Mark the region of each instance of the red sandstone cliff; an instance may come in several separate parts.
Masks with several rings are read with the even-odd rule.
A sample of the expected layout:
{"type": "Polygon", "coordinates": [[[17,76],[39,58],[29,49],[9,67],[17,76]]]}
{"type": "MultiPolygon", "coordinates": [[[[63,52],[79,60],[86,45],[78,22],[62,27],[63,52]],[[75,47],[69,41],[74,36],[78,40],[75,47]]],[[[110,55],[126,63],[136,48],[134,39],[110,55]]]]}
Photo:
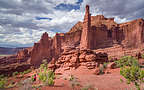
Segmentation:
{"type": "Polygon", "coordinates": [[[35,44],[32,50],[31,55],[31,64],[33,64],[35,65],[40,63],[42,59],[46,58],[50,61],[53,58],[57,59],[61,53],[65,50],[66,47],[76,47],[86,49],[96,49],[109,47],[113,47],[114,44],[116,44],[120,45],[124,48],[137,48],[142,46],[144,39],[144,21],[143,19],[139,19],[126,23],[120,24],[116,24],[118,23],[114,22],[114,18],[105,18],[103,15],[91,16],[89,11],[89,7],[87,4],[84,20],[84,22],[78,22],[68,33],[58,34],[53,38],[48,37],[48,33],[44,33],[40,41],[41,42],[35,43],[35,44]]]}
{"type": "Polygon", "coordinates": [[[60,56],[61,58],[62,53],[66,51],[67,49],[71,50],[76,49],[87,49],[96,50],[101,48],[113,47],[114,45],[118,45],[122,47],[123,48],[138,48],[143,47],[144,37],[144,20],[142,19],[138,19],[130,22],[119,24],[118,25],[115,21],[114,23],[114,18],[105,18],[103,15],[91,16],[89,11],[89,7],[87,4],[86,9],[84,20],[83,22],[79,22],[67,33],[62,33],[58,34],[58,32],[53,38],[49,37],[47,33],[44,33],[41,38],[39,42],[35,43],[31,50],[24,50],[19,52],[17,56],[18,59],[24,59],[25,57],[29,57],[29,60],[32,65],[36,66],[40,64],[42,60],[46,58],[49,61],[54,60],[54,63],[57,59],[58,61],[60,56]]]}

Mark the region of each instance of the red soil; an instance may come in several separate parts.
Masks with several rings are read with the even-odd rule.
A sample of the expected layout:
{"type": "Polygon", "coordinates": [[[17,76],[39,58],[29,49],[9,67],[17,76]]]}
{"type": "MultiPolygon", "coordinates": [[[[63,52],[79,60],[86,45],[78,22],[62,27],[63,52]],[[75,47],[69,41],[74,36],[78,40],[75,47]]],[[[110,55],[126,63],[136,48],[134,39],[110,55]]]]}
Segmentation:
{"type": "MultiPolygon", "coordinates": [[[[80,90],[82,88],[87,86],[91,86],[99,90],[126,90],[124,89],[131,90],[129,89],[135,90],[134,85],[130,84],[131,85],[127,85],[124,79],[120,74],[119,72],[120,70],[119,68],[115,69],[111,69],[109,70],[109,74],[97,75],[94,74],[94,71],[96,70],[92,69],[90,70],[83,66],[78,67],[80,68],[67,70],[63,71],[65,70],[62,68],[58,70],[56,70],[56,74],[60,73],[62,75],[56,75],[55,84],[56,85],[49,87],[51,86],[45,86],[41,87],[41,90],[80,90]],[[73,89],[71,85],[71,82],[69,81],[70,75],[72,75],[76,78],[77,78],[78,83],[79,81],[80,86],[77,86],[73,89]],[[120,79],[123,79],[124,81],[125,82],[121,82],[120,79]]],[[[30,74],[25,75],[25,77],[28,76],[30,76],[34,74],[34,72],[32,73],[28,73],[30,74]]],[[[11,90],[19,90],[18,88],[14,88],[12,89],[8,89],[11,90]]],[[[39,83],[38,79],[35,83],[34,81],[35,84],[39,84],[39,83]]]]}

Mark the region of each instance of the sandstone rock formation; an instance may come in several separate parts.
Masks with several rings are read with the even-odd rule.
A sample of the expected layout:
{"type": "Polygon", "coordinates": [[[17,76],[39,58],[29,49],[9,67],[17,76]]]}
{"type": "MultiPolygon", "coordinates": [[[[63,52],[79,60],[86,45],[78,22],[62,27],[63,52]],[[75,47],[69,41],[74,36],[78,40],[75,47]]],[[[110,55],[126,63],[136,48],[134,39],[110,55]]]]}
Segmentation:
{"type": "MultiPolygon", "coordinates": [[[[107,56],[108,57],[106,53],[97,53],[91,50],[87,49],[79,50],[81,49],[74,49],[72,50],[71,50],[61,53],[59,58],[58,59],[55,64],[57,68],[61,67],[62,68],[68,68],[66,67],[72,68],[70,67],[75,68],[77,68],[79,66],[85,66],[89,69],[93,69],[99,65],[99,64],[107,61],[108,60],[107,56]]],[[[51,64],[50,65],[51,67],[51,64]]]]}
{"type": "Polygon", "coordinates": [[[81,49],[91,49],[91,38],[92,40],[91,33],[92,35],[91,28],[91,16],[89,12],[89,7],[87,4],[86,9],[85,16],[84,17],[83,28],[81,37],[80,46],[81,49]]]}
{"type": "Polygon", "coordinates": [[[106,18],[102,15],[92,16],[91,15],[89,11],[89,7],[87,4],[85,14],[83,22],[79,22],[75,25],[72,28],[69,32],[65,33],[58,33],[52,38],[47,35],[49,34],[45,32],[42,36],[39,42],[35,43],[33,47],[29,49],[26,49],[21,51],[15,56],[16,60],[25,61],[29,61],[32,65],[36,66],[40,65],[43,59],[46,59],[51,63],[50,68],[55,67],[67,67],[65,66],[72,67],[76,67],[80,65],[84,65],[90,69],[96,67],[97,67],[98,63],[100,63],[104,62],[108,60],[108,56],[112,56],[115,55],[117,59],[119,56],[136,54],[139,53],[144,46],[144,20],[142,19],[137,19],[126,23],[118,24],[114,21],[114,18],[106,18]]]}
{"type": "MultiPolygon", "coordinates": [[[[88,49],[97,51],[99,49],[103,49],[105,52],[105,48],[109,48],[113,47],[117,45],[121,48],[116,48],[112,49],[113,51],[118,51],[116,50],[120,49],[120,51],[124,51],[125,48],[131,48],[131,49],[144,47],[143,46],[144,38],[144,20],[142,19],[138,19],[127,23],[117,24],[114,20],[114,18],[106,18],[102,15],[92,16],[91,15],[89,11],[89,7],[87,4],[84,20],[84,22],[79,22],[67,33],[57,33],[53,38],[49,37],[47,33],[43,34],[40,41],[39,42],[34,44],[34,46],[31,51],[30,56],[30,63],[35,66],[40,64],[42,60],[46,58],[49,62],[53,59],[54,62],[60,62],[58,63],[69,62],[73,65],[74,63],[88,61],[95,61],[96,58],[98,58],[97,55],[93,54],[92,53],[87,55],[84,53],[87,53],[82,51],[85,50],[89,51],[88,49]],[[64,55],[67,50],[68,52],[65,57],[65,55],[64,55]],[[79,49],[79,51],[76,50],[79,49]]],[[[107,51],[111,51],[111,49],[110,49],[110,50],[107,51]]]]}

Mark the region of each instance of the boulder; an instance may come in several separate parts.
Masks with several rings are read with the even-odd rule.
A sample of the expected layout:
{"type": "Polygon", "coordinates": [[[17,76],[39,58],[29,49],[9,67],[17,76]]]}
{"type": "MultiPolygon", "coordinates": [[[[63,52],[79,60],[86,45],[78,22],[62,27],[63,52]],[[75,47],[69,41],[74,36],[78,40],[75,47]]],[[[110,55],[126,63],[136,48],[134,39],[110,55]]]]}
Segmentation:
{"type": "Polygon", "coordinates": [[[107,67],[107,68],[112,69],[114,69],[116,66],[115,62],[112,62],[108,64],[107,67]]]}

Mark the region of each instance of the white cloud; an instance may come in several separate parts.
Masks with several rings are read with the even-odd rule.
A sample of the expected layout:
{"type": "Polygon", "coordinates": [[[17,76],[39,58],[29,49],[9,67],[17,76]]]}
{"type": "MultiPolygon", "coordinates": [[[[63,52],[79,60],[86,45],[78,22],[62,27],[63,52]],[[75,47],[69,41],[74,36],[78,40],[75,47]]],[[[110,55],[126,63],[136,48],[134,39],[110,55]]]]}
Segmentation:
{"type": "Polygon", "coordinates": [[[66,10],[59,10],[55,9],[56,6],[60,4],[68,4],[75,5],[79,1],[77,0],[1,0],[0,3],[0,43],[4,43],[23,44],[31,44],[39,40],[42,34],[42,33],[47,32],[49,33],[49,36],[54,36],[56,31],[57,32],[65,32],[69,31],[72,26],[79,21],[82,21],[83,19],[85,9],[85,5],[88,4],[90,5],[91,14],[93,15],[102,14],[102,12],[107,17],[115,17],[115,21],[119,23],[125,22],[129,20],[141,17],[144,15],[143,10],[144,10],[143,6],[144,2],[143,0],[132,1],[126,0],[85,0],[80,4],[80,10],[76,10],[74,9],[70,11],[66,10]],[[45,17],[50,18],[53,20],[44,19],[38,20],[37,21],[35,17],[45,17]]]}

